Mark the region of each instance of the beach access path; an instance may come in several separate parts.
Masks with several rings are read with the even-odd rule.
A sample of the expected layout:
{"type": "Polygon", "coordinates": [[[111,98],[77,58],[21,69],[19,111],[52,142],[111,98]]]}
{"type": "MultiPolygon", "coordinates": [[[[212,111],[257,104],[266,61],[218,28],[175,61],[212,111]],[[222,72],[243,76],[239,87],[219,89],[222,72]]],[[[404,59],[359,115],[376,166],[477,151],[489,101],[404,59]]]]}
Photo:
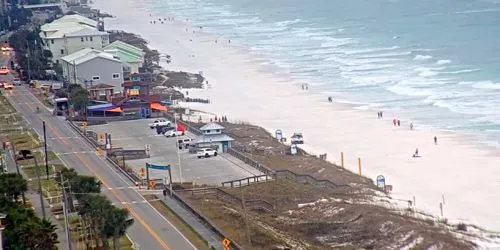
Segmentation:
{"type": "Polygon", "coordinates": [[[46,121],[48,149],[57,153],[67,167],[76,169],[80,174],[94,176],[102,182],[103,194],[111,200],[115,205],[128,209],[135,223],[126,231],[135,245],[139,245],[141,249],[196,249],[169,221],[151,206],[137,190],[136,187],[102,157],[97,155],[95,149],[88,144],[60,117],[53,116],[50,112],[44,111],[39,113],[35,112],[37,106],[44,107],[37,98],[23,86],[10,91],[6,95],[20,114],[24,115],[27,122],[41,138],[43,138],[42,121],[46,121]]]}

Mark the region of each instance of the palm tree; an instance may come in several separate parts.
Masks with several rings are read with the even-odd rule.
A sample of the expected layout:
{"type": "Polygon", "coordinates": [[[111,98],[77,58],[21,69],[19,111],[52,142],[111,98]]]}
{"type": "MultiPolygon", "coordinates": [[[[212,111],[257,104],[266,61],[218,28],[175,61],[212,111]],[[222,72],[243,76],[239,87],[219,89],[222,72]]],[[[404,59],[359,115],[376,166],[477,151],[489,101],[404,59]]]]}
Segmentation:
{"type": "Polygon", "coordinates": [[[15,173],[8,173],[6,174],[0,175],[0,193],[6,197],[8,199],[13,201],[17,201],[19,196],[27,190],[27,184],[26,180],[22,178],[23,177],[15,173]]]}
{"type": "Polygon", "coordinates": [[[44,220],[33,220],[22,224],[20,228],[19,237],[21,241],[26,249],[55,249],[57,242],[58,244],[57,235],[55,232],[56,228],[50,221],[44,220]]]}
{"type": "Polygon", "coordinates": [[[134,223],[134,220],[129,218],[129,212],[127,209],[123,209],[112,206],[108,211],[106,218],[106,225],[105,229],[108,237],[112,237],[113,241],[113,250],[119,250],[119,242],[120,238],[126,234],[126,230],[134,223]]]}

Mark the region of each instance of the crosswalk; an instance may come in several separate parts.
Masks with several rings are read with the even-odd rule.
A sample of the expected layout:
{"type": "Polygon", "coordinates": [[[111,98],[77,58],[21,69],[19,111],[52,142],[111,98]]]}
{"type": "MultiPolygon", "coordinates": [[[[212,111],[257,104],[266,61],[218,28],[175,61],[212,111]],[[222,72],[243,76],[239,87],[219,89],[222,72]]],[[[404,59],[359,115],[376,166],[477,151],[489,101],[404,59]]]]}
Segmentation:
{"type": "MultiPolygon", "coordinates": [[[[148,200],[134,201],[123,201],[118,203],[119,204],[124,205],[141,204],[146,204],[150,202],[157,201],[161,200],[159,199],[152,199],[148,200]]],[[[117,203],[113,203],[111,204],[116,205],[117,205],[117,203]]]]}

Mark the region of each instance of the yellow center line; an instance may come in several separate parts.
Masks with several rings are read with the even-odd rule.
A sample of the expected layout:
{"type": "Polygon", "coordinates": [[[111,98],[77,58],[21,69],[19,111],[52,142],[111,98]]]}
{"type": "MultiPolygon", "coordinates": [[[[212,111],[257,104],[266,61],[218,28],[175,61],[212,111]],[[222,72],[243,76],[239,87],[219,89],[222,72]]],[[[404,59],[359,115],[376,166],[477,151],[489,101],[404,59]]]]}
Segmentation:
{"type": "MultiPolygon", "coordinates": [[[[168,246],[152,228],[127,204],[123,202],[125,201],[119,197],[115,190],[111,189],[111,194],[129,210],[131,215],[144,226],[144,227],[160,244],[165,250],[171,250],[168,246]]],[[[97,177],[106,188],[110,188],[110,186],[104,181],[102,177],[95,172],[90,165],[90,163],[83,157],[80,152],[74,155],[76,155],[79,160],[93,175],[97,177]]],[[[57,139],[63,142],[65,141],[60,135],[57,131],[49,126],[47,127],[52,133],[56,135],[57,139]]],[[[65,144],[68,144],[67,140],[65,144]]]]}

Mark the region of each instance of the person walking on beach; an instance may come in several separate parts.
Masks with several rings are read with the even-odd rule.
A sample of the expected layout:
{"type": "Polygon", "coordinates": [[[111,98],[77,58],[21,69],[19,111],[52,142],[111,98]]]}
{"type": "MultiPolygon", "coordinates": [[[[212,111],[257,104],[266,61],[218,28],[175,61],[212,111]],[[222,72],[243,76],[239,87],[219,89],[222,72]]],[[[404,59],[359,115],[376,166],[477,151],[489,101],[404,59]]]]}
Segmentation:
{"type": "Polygon", "coordinates": [[[400,126],[401,125],[400,120],[397,120],[397,125],[400,126]]]}
{"type": "Polygon", "coordinates": [[[437,138],[438,137],[434,136],[434,142],[436,146],[437,144],[437,138]]]}
{"type": "Polygon", "coordinates": [[[414,126],[413,123],[410,123],[410,130],[413,130],[414,126]]]}
{"type": "Polygon", "coordinates": [[[331,104],[333,100],[331,96],[329,96],[328,99],[328,100],[331,104]]]}
{"type": "Polygon", "coordinates": [[[419,151],[417,147],[413,156],[414,157],[419,157],[419,151]]]}
{"type": "Polygon", "coordinates": [[[393,125],[396,126],[397,125],[397,121],[394,117],[393,121],[393,125]]]}

